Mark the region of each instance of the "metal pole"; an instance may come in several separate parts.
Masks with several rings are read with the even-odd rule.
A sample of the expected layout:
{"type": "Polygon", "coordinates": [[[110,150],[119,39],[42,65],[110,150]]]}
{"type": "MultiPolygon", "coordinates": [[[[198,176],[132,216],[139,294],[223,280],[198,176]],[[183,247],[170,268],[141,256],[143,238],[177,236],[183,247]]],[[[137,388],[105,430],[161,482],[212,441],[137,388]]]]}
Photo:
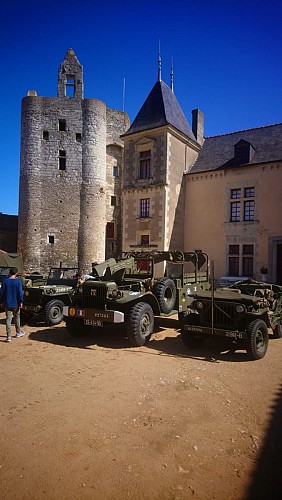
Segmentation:
{"type": "Polygon", "coordinates": [[[214,333],[214,262],[212,259],[211,264],[211,318],[212,336],[214,333]]]}

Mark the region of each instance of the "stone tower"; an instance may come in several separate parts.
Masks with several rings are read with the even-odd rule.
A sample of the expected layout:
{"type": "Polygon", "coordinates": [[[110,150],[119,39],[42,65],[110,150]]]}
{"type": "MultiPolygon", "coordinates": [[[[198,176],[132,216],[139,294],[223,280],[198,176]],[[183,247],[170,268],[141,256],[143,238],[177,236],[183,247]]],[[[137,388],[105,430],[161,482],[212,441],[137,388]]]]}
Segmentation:
{"type": "Polygon", "coordinates": [[[126,131],[129,125],[128,117],[124,112],[108,109],[104,103],[98,100],[84,98],[83,69],[73,50],[69,49],[59,69],[58,78],[58,96],[53,98],[37,96],[36,91],[29,91],[27,97],[22,99],[21,133],[20,187],[19,200],[19,228],[18,251],[23,254],[26,271],[39,270],[46,271],[53,265],[78,266],[85,272],[90,271],[92,262],[96,261],[101,262],[107,257],[117,255],[121,250],[120,180],[123,161],[123,144],[119,136],[126,131]]]}

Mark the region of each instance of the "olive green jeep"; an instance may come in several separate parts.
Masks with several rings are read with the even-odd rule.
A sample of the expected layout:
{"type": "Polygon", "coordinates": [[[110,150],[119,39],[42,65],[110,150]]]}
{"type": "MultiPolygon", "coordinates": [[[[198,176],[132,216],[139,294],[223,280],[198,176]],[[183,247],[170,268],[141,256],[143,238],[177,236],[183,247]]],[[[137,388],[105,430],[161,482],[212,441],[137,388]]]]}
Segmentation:
{"type": "Polygon", "coordinates": [[[71,267],[50,268],[47,279],[38,273],[33,273],[29,276],[25,277],[23,286],[24,298],[23,307],[21,311],[23,318],[27,319],[34,315],[43,315],[46,325],[51,326],[59,324],[63,319],[63,306],[71,303],[71,296],[75,287],[77,286],[77,280],[76,275],[79,269],[71,267]]]}
{"type": "Polygon", "coordinates": [[[199,291],[192,296],[186,313],[181,322],[181,336],[184,343],[187,347],[200,346],[205,338],[210,338],[214,336],[223,337],[230,340],[233,349],[246,349],[248,355],[251,360],[257,360],[263,358],[267,351],[270,332],[276,338],[282,338],[282,286],[260,282],[249,279],[236,282],[230,287],[207,291],[199,291]]]}
{"type": "Polygon", "coordinates": [[[80,286],[76,290],[72,296],[72,304],[65,306],[63,310],[68,332],[74,336],[84,335],[90,328],[102,328],[110,324],[124,325],[130,343],[134,346],[142,346],[150,339],[154,328],[154,316],[168,316],[178,313],[180,317],[187,308],[189,295],[198,290],[209,287],[209,265],[208,256],[200,251],[190,252],[170,251],[154,252],[129,252],[119,261],[112,260],[111,264],[105,267],[102,274],[99,270],[99,265],[94,268],[93,272],[96,276],[87,280],[80,286]]]}

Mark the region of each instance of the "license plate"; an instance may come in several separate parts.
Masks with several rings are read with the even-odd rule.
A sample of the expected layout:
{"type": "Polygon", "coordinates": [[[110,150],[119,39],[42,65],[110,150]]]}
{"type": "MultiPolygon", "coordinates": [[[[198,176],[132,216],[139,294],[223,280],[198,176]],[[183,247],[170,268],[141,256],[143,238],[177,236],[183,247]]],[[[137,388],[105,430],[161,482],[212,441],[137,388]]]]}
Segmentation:
{"type": "Polygon", "coordinates": [[[89,319],[84,319],[84,325],[89,326],[94,326],[103,327],[103,321],[99,320],[89,319]]]}

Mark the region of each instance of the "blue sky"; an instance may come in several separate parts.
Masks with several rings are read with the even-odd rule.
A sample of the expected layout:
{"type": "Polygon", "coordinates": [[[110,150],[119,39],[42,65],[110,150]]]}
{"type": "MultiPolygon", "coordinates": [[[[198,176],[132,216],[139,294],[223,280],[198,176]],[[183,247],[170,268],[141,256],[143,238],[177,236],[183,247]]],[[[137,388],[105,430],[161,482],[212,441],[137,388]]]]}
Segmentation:
{"type": "Polygon", "coordinates": [[[192,108],[200,108],[205,116],[205,137],[282,122],[282,101],[281,97],[282,81],[282,38],[281,34],[282,0],[161,0],[9,0],[0,0],[1,77],[0,82],[0,135],[1,139],[0,156],[1,193],[0,198],[0,213],[18,214],[18,194],[20,151],[20,122],[21,100],[29,90],[36,90],[38,95],[52,97],[57,95],[57,79],[59,66],[69,47],[73,48],[84,69],[84,96],[103,100],[109,108],[123,109],[123,82],[125,78],[125,109],[132,122],[157,79],[158,44],[160,39],[162,62],[162,78],[169,86],[170,78],[171,57],[174,62],[174,88],[175,94],[190,124],[192,108]]]}

